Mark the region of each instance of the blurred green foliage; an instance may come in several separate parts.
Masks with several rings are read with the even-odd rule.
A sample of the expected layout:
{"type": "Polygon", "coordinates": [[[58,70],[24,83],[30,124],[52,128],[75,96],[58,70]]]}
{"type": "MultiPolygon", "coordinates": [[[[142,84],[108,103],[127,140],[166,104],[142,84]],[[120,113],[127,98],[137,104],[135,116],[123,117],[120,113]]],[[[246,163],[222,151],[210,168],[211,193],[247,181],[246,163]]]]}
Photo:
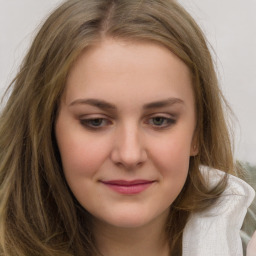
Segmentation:
{"type": "MultiPolygon", "coordinates": [[[[245,256],[246,247],[253,233],[255,232],[256,228],[256,197],[253,202],[249,208],[242,228],[241,235],[243,243],[244,250],[244,254],[245,256]]],[[[240,164],[244,170],[244,177],[245,181],[251,185],[254,189],[256,192],[256,166],[253,165],[247,162],[240,162],[240,164]]]]}
{"type": "Polygon", "coordinates": [[[247,182],[248,183],[254,188],[255,191],[256,189],[256,166],[251,164],[247,162],[240,162],[241,166],[242,166],[246,173],[245,174],[245,179],[247,182]]]}

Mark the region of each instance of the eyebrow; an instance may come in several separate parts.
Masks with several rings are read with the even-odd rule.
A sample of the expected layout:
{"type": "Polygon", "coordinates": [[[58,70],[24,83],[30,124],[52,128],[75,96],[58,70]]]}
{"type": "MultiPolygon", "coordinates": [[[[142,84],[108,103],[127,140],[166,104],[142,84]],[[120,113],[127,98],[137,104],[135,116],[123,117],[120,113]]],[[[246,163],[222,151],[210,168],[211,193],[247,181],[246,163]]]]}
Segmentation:
{"type": "Polygon", "coordinates": [[[163,100],[150,103],[147,104],[143,106],[143,109],[147,109],[158,108],[170,106],[176,104],[184,104],[184,101],[178,98],[169,98],[164,100],[163,100]]]}
{"type": "Polygon", "coordinates": [[[89,105],[94,106],[98,108],[103,109],[116,110],[116,107],[114,105],[103,100],[95,99],[78,99],[70,103],[69,106],[80,105],[89,105]]]}
{"type": "MultiPolygon", "coordinates": [[[[77,99],[69,104],[69,106],[80,105],[89,105],[94,106],[100,109],[109,110],[117,110],[116,106],[103,100],[97,99],[77,99]]],[[[178,98],[170,98],[166,99],[154,102],[148,103],[143,106],[143,109],[146,110],[156,108],[160,108],[170,106],[176,104],[184,104],[184,101],[178,98]]]]}

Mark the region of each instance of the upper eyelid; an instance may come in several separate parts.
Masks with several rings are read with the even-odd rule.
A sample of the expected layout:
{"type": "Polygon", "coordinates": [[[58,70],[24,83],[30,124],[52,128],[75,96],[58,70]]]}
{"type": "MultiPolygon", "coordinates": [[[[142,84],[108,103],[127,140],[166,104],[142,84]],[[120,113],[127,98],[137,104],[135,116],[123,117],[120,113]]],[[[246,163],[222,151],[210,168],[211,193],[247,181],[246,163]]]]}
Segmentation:
{"type": "Polygon", "coordinates": [[[154,114],[149,114],[145,117],[149,119],[151,118],[155,118],[158,117],[170,119],[177,119],[177,114],[165,113],[152,113],[154,114]]]}
{"type": "Polygon", "coordinates": [[[98,113],[96,114],[84,114],[78,115],[78,117],[80,120],[85,119],[83,120],[98,119],[113,119],[113,118],[105,114],[98,113]]]}
{"type": "MultiPolygon", "coordinates": [[[[82,114],[77,116],[80,120],[101,119],[113,120],[117,120],[120,118],[117,116],[113,116],[107,115],[104,113],[95,113],[90,114],[82,114]]],[[[155,112],[157,113],[151,113],[141,117],[141,120],[146,119],[154,118],[158,117],[170,119],[177,119],[178,115],[173,113],[168,113],[162,112],[164,113],[159,113],[155,112]]]]}

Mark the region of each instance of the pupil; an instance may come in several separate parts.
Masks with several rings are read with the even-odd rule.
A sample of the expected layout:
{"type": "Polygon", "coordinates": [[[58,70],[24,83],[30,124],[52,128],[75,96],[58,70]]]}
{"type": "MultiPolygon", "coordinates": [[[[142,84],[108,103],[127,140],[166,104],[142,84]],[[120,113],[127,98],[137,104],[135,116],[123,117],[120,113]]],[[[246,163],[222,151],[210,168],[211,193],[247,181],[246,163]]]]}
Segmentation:
{"type": "Polygon", "coordinates": [[[164,120],[162,117],[157,117],[153,119],[153,123],[156,125],[162,125],[164,120]]]}
{"type": "Polygon", "coordinates": [[[101,125],[102,121],[101,119],[95,119],[93,120],[92,121],[92,125],[97,126],[101,125]]]}

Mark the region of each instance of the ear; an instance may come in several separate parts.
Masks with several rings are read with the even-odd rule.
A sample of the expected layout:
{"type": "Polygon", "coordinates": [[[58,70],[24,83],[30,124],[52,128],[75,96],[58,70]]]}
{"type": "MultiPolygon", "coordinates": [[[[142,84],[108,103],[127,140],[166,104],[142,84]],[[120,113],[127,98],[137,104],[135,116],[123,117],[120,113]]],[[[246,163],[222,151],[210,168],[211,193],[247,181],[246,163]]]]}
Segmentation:
{"type": "Polygon", "coordinates": [[[198,148],[198,144],[196,143],[192,143],[191,146],[190,152],[190,156],[196,156],[197,155],[199,151],[198,148]]]}
{"type": "Polygon", "coordinates": [[[199,145],[197,133],[195,130],[191,144],[190,152],[190,156],[196,156],[199,152],[199,145]]]}

